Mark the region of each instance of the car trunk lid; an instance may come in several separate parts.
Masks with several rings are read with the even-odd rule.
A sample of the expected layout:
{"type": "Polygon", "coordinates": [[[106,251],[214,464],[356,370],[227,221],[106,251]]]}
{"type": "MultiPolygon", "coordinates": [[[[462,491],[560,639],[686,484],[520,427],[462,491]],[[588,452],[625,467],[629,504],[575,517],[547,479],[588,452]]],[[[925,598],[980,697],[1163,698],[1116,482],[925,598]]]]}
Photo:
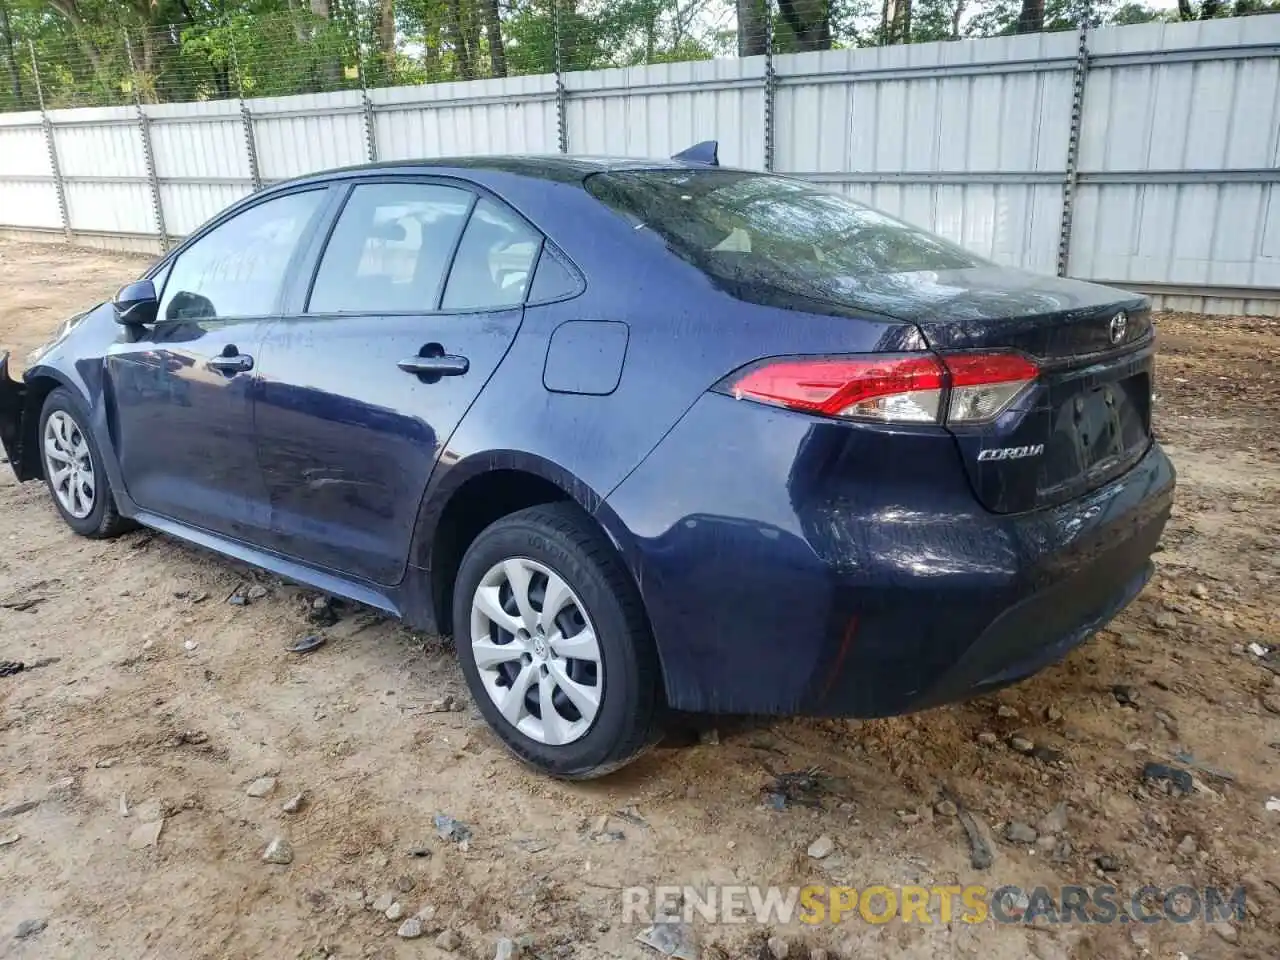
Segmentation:
{"type": "Polygon", "coordinates": [[[1036,360],[1042,371],[1034,384],[994,423],[951,427],[979,500],[994,512],[1011,513],[1055,505],[1099,487],[1129,469],[1150,446],[1154,348],[1149,306],[1144,297],[1102,286],[992,267],[982,267],[914,277],[908,296],[899,299],[932,348],[943,353],[970,350],[1015,350],[1036,360]]]}

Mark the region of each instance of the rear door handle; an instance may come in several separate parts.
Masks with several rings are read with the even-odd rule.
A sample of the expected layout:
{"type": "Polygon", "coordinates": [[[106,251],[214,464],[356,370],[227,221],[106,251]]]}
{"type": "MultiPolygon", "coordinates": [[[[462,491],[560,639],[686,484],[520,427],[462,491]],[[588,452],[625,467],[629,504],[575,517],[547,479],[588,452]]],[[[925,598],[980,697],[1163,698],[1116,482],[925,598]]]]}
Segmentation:
{"type": "Polygon", "coordinates": [[[210,359],[207,364],[212,368],[221,372],[231,374],[251,371],[254,366],[253,358],[248,355],[237,354],[230,356],[218,356],[210,359]]]}
{"type": "Polygon", "coordinates": [[[457,376],[466,374],[469,369],[469,359],[462,356],[445,354],[437,356],[416,356],[398,362],[397,366],[403,371],[417,375],[437,377],[446,376],[457,376]]]}

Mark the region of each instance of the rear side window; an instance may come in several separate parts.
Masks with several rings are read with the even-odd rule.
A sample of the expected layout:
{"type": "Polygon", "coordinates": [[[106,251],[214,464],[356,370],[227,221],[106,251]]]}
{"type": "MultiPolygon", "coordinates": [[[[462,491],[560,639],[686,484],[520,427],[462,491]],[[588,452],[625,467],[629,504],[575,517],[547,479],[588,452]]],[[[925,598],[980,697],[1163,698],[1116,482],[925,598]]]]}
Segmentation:
{"type": "Polygon", "coordinates": [[[477,204],[464,233],[451,271],[442,306],[446,310],[497,308],[515,306],[523,303],[531,280],[534,265],[541,247],[541,236],[510,211],[487,199],[480,199],[477,204]]]}
{"type": "Polygon", "coordinates": [[[547,302],[571,296],[579,291],[581,285],[579,280],[549,247],[545,245],[536,267],[529,293],[529,301],[539,303],[547,302]]]}
{"type": "Polygon", "coordinates": [[[356,186],[344,207],[326,247],[313,286],[308,307],[310,313],[340,313],[428,312],[435,311],[443,278],[475,197],[467,190],[426,183],[377,183],[356,186]]]}
{"type": "Polygon", "coordinates": [[[265,316],[273,314],[287,267],[303,234],[325,194],[324,189],[285,195],[256,205],[218,225],[180,253],[168,271],[157,316],[167,320],[183,320],[265,316]]]}
{"type": "Polygon", "coordinates": [[[738,285],[764,286],[839,302],[869,276],[958,269],[982,265],[982,261],[957,246],[844,197],[796,180],[746,172],[711,170],[644,170],[597,174],[587,179],[587,189],[598,199],[664,240],[672,251],[712,277],[738,285]]]}

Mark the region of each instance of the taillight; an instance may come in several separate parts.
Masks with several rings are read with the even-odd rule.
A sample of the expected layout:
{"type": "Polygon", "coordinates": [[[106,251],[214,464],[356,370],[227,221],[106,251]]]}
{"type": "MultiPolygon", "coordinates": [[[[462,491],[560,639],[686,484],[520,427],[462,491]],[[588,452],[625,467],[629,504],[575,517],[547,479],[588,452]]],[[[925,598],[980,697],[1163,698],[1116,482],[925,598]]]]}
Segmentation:
{"type": "Polygon", "coordinates": [[[948,423],[977,423],[991,421],[1005,411],[1024,388],[1038,376],[1039,368],[1034,362],[1019,354],[1011,353],[956,353],[942,356],[950,374],[950,396],[946,419],[948,423]]]}
{"type": "Polygon", "coordinates": [[[831,416],[888,421],[937,422],[945,372],[935,357],[925,354],[911,354],[819,359],[786,359],[766,362],[751,369],[734,382],[728,390],[732,395],[812,413],[831,416]]]}
{"type": "Polygon", "coordinates": [[[990,352],[946,354],[877,354],[832,358],[783,358],[755,363],[720,388],[733,396],[820,415],[870,421],[908,423],[972,423],[990,421],[1005,411],[1026,385],[1034,380],[1039,372],[1035,363],[1017,353],[990,352]]]}

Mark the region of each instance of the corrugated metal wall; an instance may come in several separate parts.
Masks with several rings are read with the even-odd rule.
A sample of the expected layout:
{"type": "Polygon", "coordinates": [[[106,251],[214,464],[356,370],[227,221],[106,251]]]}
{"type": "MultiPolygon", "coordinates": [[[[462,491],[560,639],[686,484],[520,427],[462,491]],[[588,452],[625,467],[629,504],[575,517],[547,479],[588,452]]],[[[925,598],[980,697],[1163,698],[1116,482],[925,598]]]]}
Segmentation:
{"type": "Polygon", "coordinates": [[[73,229],[102,234],[155,234],[156,230],[142,139],[139,135],[137,115],[133,109],[124,106],[50,111],[49,116],[53,128],[61,173],[64,180],[68,216],[73,229]]]}
{"type": "Polygon", "coordinates": [[[741,59],[663,64],[653,66],[580,72],[565,75],[567,101],[566,120],[569,153],[630,157],[666,157],[702,140],[719,139],[722,164],[758,168],[764,159],[763,57],[741,59]]]}
{"type": "MultiPolygon", "coordinates": [[[[1081,181],[1071,239],[1071,273],[1107,280],[1179,288],[1239,288],[1242,293],[1267,290],[1280,298],[1280,57],[1280,17],[1272,16],[1172,25],[1147,25],[1096,33],[1089,39],[1093,62],[1088,75],[1080,159],[1081,181]],[[1181,48],[1190,55],[1161,57],[1164,51],[1181,48]]],[[[1169,294],[1174,299],[1190,291],[1176,289],[1169,294]]],[[[1224,299],[1243,301],[1248,297],[1224,295],[1224,299]]]]}
{"type": "Polygon", "coordinates": [[[724,164],[772,169],[819,181],[950,238],[1000,263],[1053,273],[1065,255],[1068,274],[1142,288],[1171,308],[1280,314],[1280,15],[1182,24],[1157,24],[1090,31],[1082,63],[1079,34],[1065,33],[777,56],[745,58],[593,71],[550,75],[252,100],[158,105],[72,110],[0,115],[0,225],[126,248],[182,238],[222,208],[264,184],[331,167],[389,159],[496,153],[553,153],[563,141],[571,153],[664,157],[700,139],[718,138],[724,164]],[[1067,188],[1073,131],[1078,131],[1074,191],[1067,188]],[[1072,128],[1076,84],[1081,83],[1082,116],[1072,128]]]}
{"type": "MultiPolygon", "coordinates": [[[[251,192],[253,183],[246,150],[238,103],[230,100],[204,103],[156,105],[147,107],[154,160],[166,230],[172,236],[182,236],[194,230],[222,209],[251,192]]],[[[131,132],[138,137],[136,124],[131,132]]],[[[155,232],[154,222],[148,231],[155,232]]]]}
{"type": "Polygon", "coordinates": [[[939,233],[1001,263],[1044,272],[1055,271],[1077,39],[1076,34],[1045,34],[970,42],[926,44],[779,56],[779,155],[776,169],[839,184],[855,198],[939,233]]]}
{"type": "Polygon", "coordinates": [[[62,226],[50,155],[40,116],[36,113],[0,114],[0,199],[0,223],[26,228],[49,228],[61,231],[62,226]]]}
{"type": "Polygon", "coordinates": [[[554,153],[558,149],[555,80],[553,74],[369,91],[375,122],[375,137],[379,158],[389,160],[500,153],[554,153]]]}

